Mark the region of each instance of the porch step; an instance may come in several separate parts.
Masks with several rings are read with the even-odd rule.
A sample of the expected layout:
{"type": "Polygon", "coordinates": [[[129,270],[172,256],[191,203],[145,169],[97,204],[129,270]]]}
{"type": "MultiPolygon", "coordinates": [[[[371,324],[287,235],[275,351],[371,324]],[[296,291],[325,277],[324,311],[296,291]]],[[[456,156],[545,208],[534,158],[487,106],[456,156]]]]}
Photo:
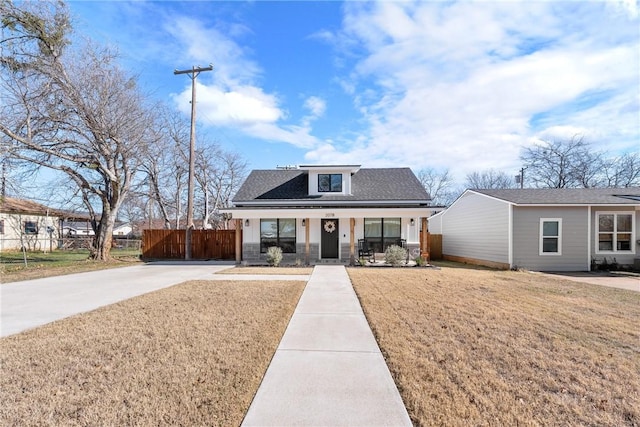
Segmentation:
{"type": "Polygon", "coordinates": [[[319,260],[315,260],[315,264],[330,265],[341,265],[345,264],[342,260],[338,259],[317,259],[319,260]]]}

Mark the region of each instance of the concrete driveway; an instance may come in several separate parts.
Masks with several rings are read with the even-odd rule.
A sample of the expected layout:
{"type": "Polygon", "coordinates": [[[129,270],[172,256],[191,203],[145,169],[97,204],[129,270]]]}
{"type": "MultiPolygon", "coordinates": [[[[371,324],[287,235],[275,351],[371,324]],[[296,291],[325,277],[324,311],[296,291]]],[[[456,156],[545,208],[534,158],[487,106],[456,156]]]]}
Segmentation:
{"type": "Polygon", "coordinates": [[[4,284],[0,285],[0,337],[11,335],[57,320],[146,293],[171,286],[189,280],[212,279],[213,274],[224,269],[233,267],[234,263],[183,262],[181,263],[153,263],[129,267],[89,272],[4,284]]]}
{"type": "Polygon", "coordinates": [[[573,272],[569,273],[548,273],[556,277],[560,277],[569,280],[616,288],[630,290],[640,292],[640,275],[602,272],[573,272]]]}

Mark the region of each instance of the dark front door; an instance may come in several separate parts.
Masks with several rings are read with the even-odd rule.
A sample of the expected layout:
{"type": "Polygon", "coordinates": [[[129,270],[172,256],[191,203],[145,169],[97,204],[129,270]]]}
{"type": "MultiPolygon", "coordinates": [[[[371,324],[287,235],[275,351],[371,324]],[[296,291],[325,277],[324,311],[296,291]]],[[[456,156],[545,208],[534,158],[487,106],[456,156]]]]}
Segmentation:
{"type": "Polygon", "coordinates": [[[324,259],[330,258],[337,259],[339,254],[338,248],[339,238],[339,234],[338,219],[321,219],[321,258],[324,259]]]}

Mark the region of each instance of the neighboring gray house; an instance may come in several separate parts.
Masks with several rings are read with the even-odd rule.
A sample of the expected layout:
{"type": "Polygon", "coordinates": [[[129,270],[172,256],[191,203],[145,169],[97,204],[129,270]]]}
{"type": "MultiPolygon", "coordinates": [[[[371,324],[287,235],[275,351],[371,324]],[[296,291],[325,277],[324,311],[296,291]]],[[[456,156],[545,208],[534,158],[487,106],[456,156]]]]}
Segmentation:
{"type": "Polygon", "coordinates": [[[447,209],[429,218],[430,233],[443,235],[443,258],[451,260],[480,264],[502,268],[522,268],[541,271],[589,271],[593,263],[616,262],[621,265],[634,265],[634,259],[640,257],[640,188],[607,188],[603,189],[531,189],[467,190],[447,209]]]}
{"type": "Polygon", "coordinates": [[[285,262],[315,263],[320,262],[352,262],[359,256],[358,245],[363,244],[375,252],[382,252],[390,245],[403,243],[414,255],[427,246],[426,240],[421,244],[421,224],[426,229],[426,220],[435,210],[429,206],[430,196],[409,168],[366,169],[356,165],[304,165],[293,168],[280,168],[273,170],[253,170],[233,199],[233,207],[220,212],[232,214],[242,232],[241,252],[243,262],[264,262],[267,249],[272,246],[282,247],[285,262]]]}

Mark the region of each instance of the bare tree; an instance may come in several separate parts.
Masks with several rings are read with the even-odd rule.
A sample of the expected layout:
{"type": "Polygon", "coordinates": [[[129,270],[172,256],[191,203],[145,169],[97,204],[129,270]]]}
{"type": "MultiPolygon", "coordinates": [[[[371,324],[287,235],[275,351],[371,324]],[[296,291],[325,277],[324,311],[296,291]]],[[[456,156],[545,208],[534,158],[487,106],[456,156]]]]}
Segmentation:
{"type": "Polygon", "coordinates": [[[524,149],[521,158],[527,170],[528,180],[533,182],[535,187],[544,188],[565,188],[598,186],[600,183],[599,172],[602,167],[602,153],[592,151],[581,135],[576,135],[569,140],[545,141],[538,145],[524,149]]]}
{"type": "MultiPolygon", "coordinates": [[[[188,123],[174,111],[163,109],[159,115],[156,129],[160,134],[157,144],[149,151],[149,155],[142,168],[146,176],[144,181],[148,189],[147,194],[158,207],[165,222],[165,226],[169,228],[170,216],[174,214],[175,228],[179,227],[179,222],[186,197],[186,186],[189,143],[189,130],[188,123]]],[[[198,132],[195,166],[196,192],[194,211],[202,220],[202,228],[220,228],[228,225],[224,217],[218,213],[220,208],[230,206],[232,196],[238,189],[247,173],[246,163],[239,154],[223,150],[217,143],[210,140],[205,132],[198,132]]]]}
{"type": "Polygon", "coordinates": [[[417,178],[432,198],[432,204],[439,206],[448,206],[455,200],[456,192],[453,187],[453,180],[447,168],[443,171],[438,171],[433,168],[425,168],[417,171],[417,178]]]}
{"type": "Polygon", "coordinates": [[[238,153],[223,151],[217,144],[211,143],[197,150],[196,165],[196,176],[198,188],[201,193],[198,209],[201,213],[204,228],[228,228],[228,222],[230,216],[218,213],[221,208],[231,207],[231,198],[239,188],[247,173],[246,163],[238,153]]]}
{"type": "Polygon", "coordinates": [[[465,185],[467,188],[482,189],[496,189],[515,188],[515,181],[513,177],[504,172],[493,169],[488,169],[488,170],[472,172],[466,176],[466,181],[465,185]]]}
{"type": "Polygon", "coordinates": [[[202,196],[198,198],[198,210],[201,214],[202,220],[202,229],[212,228],[211,219],[213,213],[212,204],[212,198],[214,195],[213,181],[215,180],[217,172],[216,161],[220,154],[220,148],[215,144],[209,144],[204,146],[200,146],[196,151],[195,164],[196,172],[195,177],[197,187],[202,196]]]}
{"type": "Polygon", "coordinates": [[[618,157],[611,158],[604,162],[603,168],[604,184],[609,187],[631,187],[640,186],[640,153],[636,152],[634,153],[626,153],[618,157]]]}
{"type": "Polygon", "coordinates": [[[239,189],[247,174],[247,164],[240,154],[233,152],[220,151],[217,163],[217,172],[213,181],[214,199],[214,211],[218,217],[222,227],[228,230],[231,214],[219,214],[219,209],[231,207],[231,201],[233,196],[239,189]]]}
{"type": "Polygon", "coordinates": [[[140,153],[146,151],[151,138],[149,130],[152,126],[149,111],[134,79],[127,75],[116,63],[117,55],[106,49],[100,49],[88,43],[82,50],[70,51],[68,38],[71,34],[71,26],[68,12],[64,3],[37,2],[21,3],[19,7],[6,0],[0,2],[3,32],[1,65],[4,71],[2,75],[2,91],[7,98],[0,108],[0,130],[12,143],[11,156],[33,164],[62,172],[74,183],[90,216],[95,235],[91,251],[92,258],[102,260],[109,259],[113,229],[118,210],[132,183],[133,176],[139,165],[140,153]]]}
{"type": "Polygon", "coordinates": [[[147,188],[146,193],[156,206],[164,223],[166,229],[171,228],[171,221],[175,220],[175,228],[179,228],[179,220],[182,213],[182,209],[187,169],[186,163],[189,138],[189,128],[186,122],[174,112],[166,108],[160,108],[156,120],[157,124],[155,130],[157,135],[155,144],[146,152],[145,161],[141,164],[141,169],[146,176],[144,182],[147,188]]]}

